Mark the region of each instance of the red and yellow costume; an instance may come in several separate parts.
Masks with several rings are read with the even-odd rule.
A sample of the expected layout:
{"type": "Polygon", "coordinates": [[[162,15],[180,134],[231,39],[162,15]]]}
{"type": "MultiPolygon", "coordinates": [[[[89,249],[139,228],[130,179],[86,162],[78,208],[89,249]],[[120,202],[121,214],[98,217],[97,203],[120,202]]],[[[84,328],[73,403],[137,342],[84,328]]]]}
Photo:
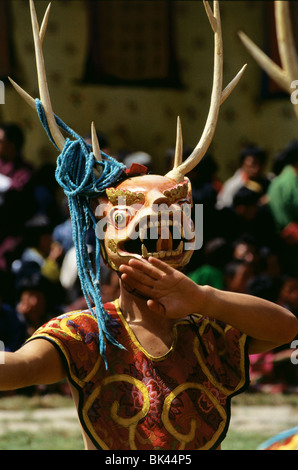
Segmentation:
{"type": "Polygon", "coordinates": [[[66,364],[70,381],[79,392],[79,417],[83,427],[97,448],[108,450],[156,450],[160,449],[177,450],[216,449],[224,438],[228,428],[230,416],[230,400],[232,396],[242,391],[248,383],[248,358],[246,349],[247,337],[234,328],[210,320],[199,315],[192,316],[194,324],[187,317],[174,325],[174,341],[168,353],[160,357],[152,357],[144,350],[131,330],[121,312],[117,301],[104,305],[109,314],[110,330],[115,338],[126,349],[120,349],[106,342],[106,355],[109,366],[107,370],[99,352],[97,321],[89,311],[68,313],[52,320],[38,330],[30,340],[37,338],[45,338],[55,344],[62,355],[66,364]]]}

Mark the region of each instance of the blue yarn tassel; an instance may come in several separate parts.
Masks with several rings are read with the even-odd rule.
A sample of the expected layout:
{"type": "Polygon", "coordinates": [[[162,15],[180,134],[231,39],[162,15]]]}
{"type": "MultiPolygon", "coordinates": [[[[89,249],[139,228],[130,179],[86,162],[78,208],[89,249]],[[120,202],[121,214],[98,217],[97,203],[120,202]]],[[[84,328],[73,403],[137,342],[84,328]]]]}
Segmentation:
{"type": "MultiPolygon", "coordinates": [[[[87,144],[84,140],[55,115],[58,126],[72,136],[74,140],[67,139],[62,152],[57,158],[56,180],[63,189],[68,199],[77,264],[82,290],[89,308],[93,315],[92,302],[95,306],[95,316],[98,322],[99,336],[99,349],[107,368],[105,339],[122,348],[109,331],[109,316],[104,309],[100,293],[100,241],[96,236],[96,261],[95,274],[87,249],[86,237],[89,227],[95,229],[97,222],[89,203],[89,199],[103,192],[108,187],[113,186],[123,173],[125,166],[102,152],[103,160],[99,162],[95,160],[91,145],[87,144]],[[102,169],[101,177],[96,178],[93,171],[95,165],[100,165],[102,169]]],[[[36,99],[36,106],[40,120],[52,143],[57,147],[51,135],[41,101],[36,99]]]]}

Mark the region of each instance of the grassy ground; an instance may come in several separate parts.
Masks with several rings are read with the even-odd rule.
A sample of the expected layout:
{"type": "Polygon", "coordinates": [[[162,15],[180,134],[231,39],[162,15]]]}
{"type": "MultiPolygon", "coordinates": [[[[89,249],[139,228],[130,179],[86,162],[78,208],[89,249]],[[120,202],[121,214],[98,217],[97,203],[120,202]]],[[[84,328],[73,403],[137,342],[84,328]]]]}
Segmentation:
{"type": "MultiPolygon", "coordinates": [[[[0,450],[83,450],[83,443],[75,412],[72,413],[73,408],[72,398],[57,395],[47,395],[43,397],[34,397],[30,398],[22,396],[0,397],[0,450]]],[[[244,426],[240,433],[238,429],[233,429],[232,423],[225,441],[222,446],[223,450],[254,450],[263,442],[273,436],[268,429],[264,431],[257,424],[258,416],[256,416],[256,429],[246,430],[244,426]]],[[[287,406],[297,414],[298,408],[298,396],[277,394],[272,395],[260,394],[243,394],[234,399],[233,407],[244,407],[248,414],[256,406],[272,407],[272,413],[274,413],[274,407],[287,406]]]]}

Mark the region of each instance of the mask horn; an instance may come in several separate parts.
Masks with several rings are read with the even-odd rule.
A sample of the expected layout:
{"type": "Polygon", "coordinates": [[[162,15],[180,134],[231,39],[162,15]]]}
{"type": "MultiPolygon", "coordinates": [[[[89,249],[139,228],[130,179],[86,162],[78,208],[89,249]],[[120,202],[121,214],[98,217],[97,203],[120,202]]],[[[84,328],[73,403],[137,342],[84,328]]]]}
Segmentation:
{"type": "Polygon", "coordinates": [[[179,117],[178,115],[177,122],[176,142],[174,161],[174,169],[179,167],[182,162],[183,154],[183,142],[182,137],[181,122],[179,117]]]}
{"type": "Polygon", "coordinates": [[[100,148],[99,144],[95,127],[94,122],[92,122],[91,127],[91,137],[93,153],[97,161],[102,161],[101,151],[100,148]]]}
{"type": "Polygon", "coordinates": [[[246,66],[243,67],[240,71],[224,90],[222,90],[223,62],[223,51],[221,25],[219,4],[218,0],[213,2],[213,11],[207,1],[204,1],[205,10],[214,34],[214,61],[213,84],[211,96],[211,101],[207,120],[200,140],[189,157],[183,162],[166,174],[166,176],[173,179],[179,183],[184,180],[184,176],[188,173],[198,164],[205,154],[211,143],[215,132],[220,106],[230,94],[236,86],[242,75],[246,66]]]}
{"type": "MultiPolygon", "coordinates": [[[[101,162],[102,160],[101,152],[99,144],[95,127],[94,122],[92,122],[91,125],[91,136],[92,148],[94,156],[96,160],[96,161],[101,162]]],[[[102,175],[103,167],[99,165],[95,165],[93,169],[94,174],[96,178],[98,178],[102,175]]]]}

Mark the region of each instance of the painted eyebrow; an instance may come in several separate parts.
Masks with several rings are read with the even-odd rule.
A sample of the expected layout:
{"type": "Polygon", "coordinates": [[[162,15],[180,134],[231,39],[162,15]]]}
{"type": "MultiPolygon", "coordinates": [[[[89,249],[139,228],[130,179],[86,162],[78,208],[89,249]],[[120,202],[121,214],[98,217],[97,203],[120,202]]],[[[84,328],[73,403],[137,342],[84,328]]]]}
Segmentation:
{"type": "Polygon", "coordinates": [[[163,192],[164,196],[168,198],[171,203],[187,197],[188,191],[188,183],[181,183],[183,184],[179,184],[173,188],[165,191],[163,192]]]}
{"type": "Polygon", "coordinates": [[[127,190],[123,190],[112,188],[107,188],[106,190],[106,194],[109,200],[113,205],[118,205],[116,204],[120,203],[119,198],[125,198],[125,201],[122,202],[126,204],[124,205],[143,204],[145,201],[145,197],[143,193],[139,192],[134,192],[127,190]]]}

